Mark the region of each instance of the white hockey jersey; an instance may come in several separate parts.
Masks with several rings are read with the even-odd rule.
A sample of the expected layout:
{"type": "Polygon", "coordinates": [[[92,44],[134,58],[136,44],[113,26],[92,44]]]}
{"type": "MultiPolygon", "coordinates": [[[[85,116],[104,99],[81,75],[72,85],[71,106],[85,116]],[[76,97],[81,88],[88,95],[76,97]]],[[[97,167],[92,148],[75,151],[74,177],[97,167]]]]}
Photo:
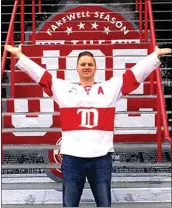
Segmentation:
{"type": "Polygon", "coordinates": [[[114,121],[115,107],[118,100],[123,96],[130,93],[138,87],[140,83],[142,83],[151,72],[160,65],[160,61],[154,52],[136,64],[131,70],[127,70],[121,77],[112,77],[110,80],[95,84],[89,89],[89,93],[84,87],[78,84],[74,84],[68,81],[54,77],[46,70],[34,62],[24,55],[22,55],[16,66],[27,73],[35,82],[41,85],[46,93],[53,98],[60,108],[60,114],[62,134],[61,154],[65,154],[80,157],[86,157],[86,158],[102,156],[113,150],[114,121]]]}

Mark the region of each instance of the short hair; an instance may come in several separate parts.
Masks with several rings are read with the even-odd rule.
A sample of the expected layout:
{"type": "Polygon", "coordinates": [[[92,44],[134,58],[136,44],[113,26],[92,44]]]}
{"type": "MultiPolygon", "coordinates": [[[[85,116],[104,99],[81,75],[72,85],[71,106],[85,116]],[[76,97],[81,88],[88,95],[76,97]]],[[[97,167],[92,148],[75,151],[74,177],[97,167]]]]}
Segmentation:
{"type": "Polygon", "coordinates": [[[84,51],[80,53],[79,54],[77,60],[77,64],[79,60],[82,56],[89,56],[93,58],[95,63],[96,65],[96,63],[93,53],[92,53],[88,51],[84,51]]]}

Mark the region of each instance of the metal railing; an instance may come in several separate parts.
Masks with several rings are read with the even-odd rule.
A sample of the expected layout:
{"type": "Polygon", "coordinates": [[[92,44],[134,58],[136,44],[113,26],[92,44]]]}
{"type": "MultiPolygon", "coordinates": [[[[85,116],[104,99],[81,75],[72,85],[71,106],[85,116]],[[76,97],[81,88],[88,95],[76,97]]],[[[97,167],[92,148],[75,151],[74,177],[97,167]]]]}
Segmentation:
{"type": "MultiPolygon", "coordinates": [[[[6,39],[5,44],[9,44],[11,40],[12,34],[13,36],[14,28],[15,27],[13,27],[15,19],[18,6],[18,0],[15,0],[12,13],[10,22],[8,30],[6,39]]],[[[2,63],[1,68],[2,72],[1,70],[1,76],[3,77],[5,67],[7,56],[7,52],[5,49],[3,52],[2,63]]]]}
{"type": "MultiPolygon", "coordinates": [[[[156,71],[152,74],[150,78],[151,82],[150,84],[151,94],[155,91],[153,83],[155,79],[154,76],[156,72],[157,88],[157,141],[158,157],[158,161],[162,161],[162,139],[163,141],[161,134],[161,127],[163,124],[164,130],[164,137],[171,143],[172,143],[172,139],[169,134],[169,132],[167,120],[167,115],[165,107],[165,102],[163,92],[161,76],[160,67],[158,67],[156,71]]],[[[140,39],[141,42],[146,41],[144,42],[148,41],[148,30],[150,27],[150,48],[152,52],[153,52],[157,44],[156,43],[156,39],[154,22],[152,4],[151,0],[146,0],[144,1],[140,0],[136,0],[136,10],[139,11],[140,39]],[[144,34],[143,32],[142,28],[143,22],[143,11],[144,13],[144,34]],[[144,12],[143,9],[143,5],[144,7],[144,12]],[[143,40],[143,35],[144,35],[144,39],[143,40]]]]}

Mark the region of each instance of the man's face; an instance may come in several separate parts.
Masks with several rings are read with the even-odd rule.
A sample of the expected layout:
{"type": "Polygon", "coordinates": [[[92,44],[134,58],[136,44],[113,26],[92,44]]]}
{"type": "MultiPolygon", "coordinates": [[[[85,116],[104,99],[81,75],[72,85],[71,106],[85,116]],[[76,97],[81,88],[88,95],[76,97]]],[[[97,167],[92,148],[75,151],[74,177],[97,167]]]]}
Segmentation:
{"type": "Polygon", "coordinates": [[[79,76],[81,79],[85,78],[89,79],[87,78],[93,78],[96,71],[96,64],[93,57],[91,57],[86,55],[81,57],[80,58],[77,64],[77,71],[79,75],[79,76]]]}

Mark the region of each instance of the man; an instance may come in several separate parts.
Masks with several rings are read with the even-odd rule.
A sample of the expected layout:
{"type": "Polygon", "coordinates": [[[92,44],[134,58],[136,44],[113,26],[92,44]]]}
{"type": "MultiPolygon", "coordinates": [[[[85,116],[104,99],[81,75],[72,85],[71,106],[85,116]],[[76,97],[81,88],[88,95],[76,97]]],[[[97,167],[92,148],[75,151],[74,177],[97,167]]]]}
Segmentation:
{"type": "Polygon", "coordinates": [[[92,53],[85,51],[79,54],[77,62],[77,70],[80,80],[80,84],[73,84],[68,81],[62,80],[52,76],[50,73],[32,61],[22,53],[20,47],[16,48],[6,44],[5,49],[19,58],[16,66],[26,72],[33,80],[41,85],[46,93],[50,96],[59,104],[61,120],[62,136],[61,154],[63,155],[62,169],[63,177],[63,206],[74,207],[80,206],[79,205],[80,198],[84,187],[86,176],[89,183],[97,205],[99,207],[111,207],[111,177],[112,165],[111,152],[113,152],[113,136],[114,122],[115,106],[118,100],[123,96],[130,93],[138,87],[149,75],[152,71],[160,65],[159,56],[171,53],[171,49],[159,49],[157,46],[153,53],[142,60],[134,66],[131,70],[127,70],[121,77],[112,77],[110,80],[99,83],[94,83],[94,77],[96,70],[96,62],[92,53]]]}

